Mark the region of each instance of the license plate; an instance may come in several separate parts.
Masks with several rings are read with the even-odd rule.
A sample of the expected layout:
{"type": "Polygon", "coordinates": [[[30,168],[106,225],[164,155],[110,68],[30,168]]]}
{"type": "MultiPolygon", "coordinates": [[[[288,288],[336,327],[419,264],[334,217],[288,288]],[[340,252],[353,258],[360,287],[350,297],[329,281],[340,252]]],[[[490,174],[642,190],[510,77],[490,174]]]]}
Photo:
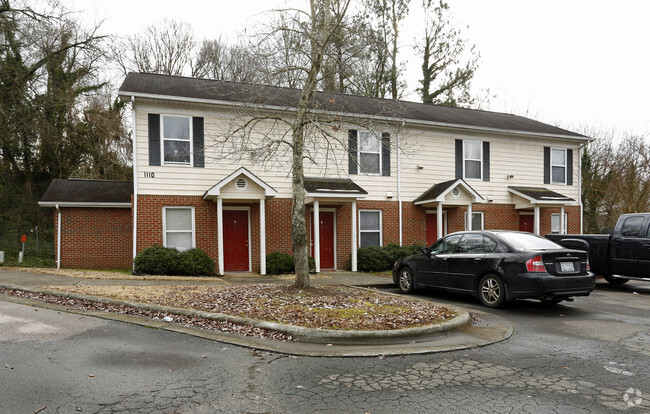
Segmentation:
{"type": "Polygon", "coordinates": [[[560,267],[562,272],[574,272],[574,266],[573,262],[560,262],[560,267]]]}

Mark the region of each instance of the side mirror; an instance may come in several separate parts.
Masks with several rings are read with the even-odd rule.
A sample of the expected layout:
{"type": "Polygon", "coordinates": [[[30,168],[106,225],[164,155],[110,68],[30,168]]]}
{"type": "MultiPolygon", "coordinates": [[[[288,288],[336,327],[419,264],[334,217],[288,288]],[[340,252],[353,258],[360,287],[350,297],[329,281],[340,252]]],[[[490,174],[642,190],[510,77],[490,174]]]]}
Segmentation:
{"type": "Polygon", "coordinates": [[[429,253],[429,249],[427,247],[423,247],[425,248],[422,248],[422,253],[426,255],[427,254],[429,253]]]}

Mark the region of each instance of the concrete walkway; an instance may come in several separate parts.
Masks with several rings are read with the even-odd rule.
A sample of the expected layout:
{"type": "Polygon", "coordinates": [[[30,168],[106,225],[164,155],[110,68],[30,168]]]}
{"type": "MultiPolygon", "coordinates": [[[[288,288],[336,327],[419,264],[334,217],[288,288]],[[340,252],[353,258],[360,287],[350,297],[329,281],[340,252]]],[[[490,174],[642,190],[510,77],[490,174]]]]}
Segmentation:
{"type": "MultiPolygon", "coordinates": [[[[485,312],[472,312],[478,317],[479,323],[469,323],[469,314],[465,310],[458,308],[461,317],[433,329],[423,329],[411,331],[404,330],[404,335],[389,331],[376,331],[365,336],[361,333],[328,331],[317,329],[300,328],[243,318],[240,322],[260,327],[281,330],[287,330],[300,340],[293,342],[281,342],[213,332],[132,316],[103,312],[96,312],[62,309],[63,307],[42,302],[0,295],[0,300],[8,300],[34,306],[50,308],[180,332],[223,342],[288,354],[314,356],[368,356],[439,352],[480,347],[504,340],[510,337],[515,329],[510,322],[485,312]]],[[[122,276],[118,274],[112,279],[65,276],[0,268],[0,287],[46,293],[62,294],[50,291],[49,287],[74,286],[178,286],[197,285],[278,284],[291,285],[294,280],[294,276],[263,276],[247,273],[230,273],[222,277],[204,278],[122,276]]],[[[391,277],[353,272],[334,271],[311,276],[311,281],[314,286],[340,284],[365,287],[384,288],[394,286],[391,277]]],[[[164,309],[151,305],[134,303],[112,299],[99,298],[70,294],[70,297],[122,304],[172,313],[173,309],[164,309]]]]}

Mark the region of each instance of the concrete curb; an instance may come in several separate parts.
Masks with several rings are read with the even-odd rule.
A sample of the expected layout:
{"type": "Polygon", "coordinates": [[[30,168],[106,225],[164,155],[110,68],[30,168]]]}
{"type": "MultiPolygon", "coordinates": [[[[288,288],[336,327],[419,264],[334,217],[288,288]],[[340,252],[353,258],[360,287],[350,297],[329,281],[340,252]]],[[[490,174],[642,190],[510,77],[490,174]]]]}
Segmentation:
{"type": "Polygon", "coordinates": [[[445,307],[452,309],[459,315],[449,321],[434,325],[394,330],[372,331],[345,331],[303,327],[217,313],[141,303],[103,297],[87,295],[48,289],[36,289],[10,284],[0,283],[0,287],[8,289],[23,291],[36,294],[46,294],[60,297],[135,308],[149,311],[228,322],[240,325],[248,325],[256,328],[272,330],[290,335],[304,342],[346,344],[360,344],[369,341],[384,343],[394,341],[402,341],[446,333],[467,328],[471,323],[470,315],[466,310],[445,305],[445,307]]]}

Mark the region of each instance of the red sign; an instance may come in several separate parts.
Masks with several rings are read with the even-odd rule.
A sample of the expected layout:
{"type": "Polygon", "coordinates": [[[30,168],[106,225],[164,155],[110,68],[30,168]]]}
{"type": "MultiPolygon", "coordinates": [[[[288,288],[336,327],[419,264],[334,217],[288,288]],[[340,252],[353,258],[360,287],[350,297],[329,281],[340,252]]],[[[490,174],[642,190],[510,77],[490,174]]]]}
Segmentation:
{"type": "Polygon", "coordinates": [[[26,235],[22,235],[21,238],[21,242],[23,242],[23,243],[27,241],[27,237],[26,235]]]}

